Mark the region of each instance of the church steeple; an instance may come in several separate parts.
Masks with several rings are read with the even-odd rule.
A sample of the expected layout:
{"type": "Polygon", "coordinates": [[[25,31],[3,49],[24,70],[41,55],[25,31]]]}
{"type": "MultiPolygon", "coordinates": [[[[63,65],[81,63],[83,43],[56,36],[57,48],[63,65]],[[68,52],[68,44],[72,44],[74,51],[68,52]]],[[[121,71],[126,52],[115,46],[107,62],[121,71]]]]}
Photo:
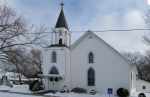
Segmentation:
{"type": "Polygon", "coordinates": [[[61,10],[58,18],[56,23],[55,28],[66,28],[68,30],[69,29],[68,26],[64,13],[63,9],[64,3],[62,1],[61,6],[61,10]]]}
{"type": "Polygon", "coordinates": [[[65,3],[61,3],[61,10],[55,26],[55,30],[54,28],[52,35],[50,36],[52,37],[51,40],[51,47],[57,46],[58,47],[70,47],[71,41],[71,33],[69,32],[69,28],[67,24],[66,18],[65,17],[63,8],[64,4],[65,3]]]}

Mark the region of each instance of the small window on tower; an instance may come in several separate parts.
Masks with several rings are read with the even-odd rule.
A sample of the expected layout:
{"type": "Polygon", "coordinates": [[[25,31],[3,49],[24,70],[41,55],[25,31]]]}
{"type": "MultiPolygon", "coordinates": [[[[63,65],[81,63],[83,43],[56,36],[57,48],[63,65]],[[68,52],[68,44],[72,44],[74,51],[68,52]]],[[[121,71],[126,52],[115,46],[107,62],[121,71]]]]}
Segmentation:
{"type": "Polygon", "coordinates": [[[59,45],[62,45],[62,39],[59,39],[59,45]]]}
{"type": "Polygon", "coordinates": [[[52,63],[56,63],[57,61],[57,55],[55,51],[52,52],[52,58],[51,56],[52,63]]]}

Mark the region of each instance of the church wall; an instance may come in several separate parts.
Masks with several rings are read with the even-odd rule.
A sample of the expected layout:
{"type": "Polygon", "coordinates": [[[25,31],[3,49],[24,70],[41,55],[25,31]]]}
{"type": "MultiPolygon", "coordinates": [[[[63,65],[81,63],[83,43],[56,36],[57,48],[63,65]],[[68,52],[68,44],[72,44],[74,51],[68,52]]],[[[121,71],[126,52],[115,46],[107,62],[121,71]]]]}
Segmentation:
{"type": "Polygon", "coordinates": [[[43,70],[45,71],[42,71],[46,74],[48,74],[52,66],[56,66],[60,74],[63,75],[65,74],[65,70],[64,72],[65,68],[65,56],[64,58],[65,52],[64,53],[63,49],[59,48],[52,47],[54,48],[48,48],[44,51],[46,51],[45,54],[43,53],[44,54],[43,58],[44,56],[43,61],[43,70]],[[52,63],[51,60],[52,53],[54,50],[57,54],[57,62],[56,63],[52,63]]]}
{"type": "MultiPolygon", "coordinates": [[[[53,66],[54,66],[58,69],[59,73],[63,78],[62,86],[66,85],[66,82],[68,86],[69,85],[70,79],[70,50],[68,48],[64,47],[49,47],[51,48],[47,48],[43,50],[42,55],[43,55],[42,58],[43,62],[41,63],[43,63],[42,66],[43,74],[45,75],[49,74],[50,71],[53,66]],[[56,63],[52,63],[51,58],[53,50],[54,51],[55,51],[57,55],[57,61],[56,63]]],[[[48,82],[48,81],[44,79],[44,81],[42,81],[46,84],[44,85],[49,85],[47,84],[48,82]]]]}
{"type": "Polygon", "coordinates": [[[94,88],[98,90],[98,92],[100,92],[107,93],[107,89],[109,88],[113,88],[114,89],[114,93],[116,93],[116,89],[121,88],[119,87],[124,87],[128,89],[129,89],[130,82],[129,78],[130,74],[130,67],[128,63],[115,51],[101,40],[96,37],[92,34],[90,34],[80,42],[76,47],[72,49],[71,54],[71,75],[72,73],[71,82],[72,89],[74,87],[81,87],[89,89],[90,88],[94,88]],[[88,87],[87,84],[87,70],[91,67],[96,70],[95,71],[96,83],[95,87],[88,87]],[[93,64],[89,64],[88,61],[88,54],[89,52],[93,52],[94,54],[94,62],[93,64]]]}

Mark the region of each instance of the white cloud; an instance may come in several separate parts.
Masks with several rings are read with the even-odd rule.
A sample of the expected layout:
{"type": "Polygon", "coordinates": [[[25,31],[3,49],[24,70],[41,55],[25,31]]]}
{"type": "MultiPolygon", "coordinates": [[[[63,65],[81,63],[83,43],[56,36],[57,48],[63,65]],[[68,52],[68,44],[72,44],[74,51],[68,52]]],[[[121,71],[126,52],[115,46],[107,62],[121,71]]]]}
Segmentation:
{"type": "MultiPolygon", "coordinates": [[[[81,0],[81,4],[85,11],[92,14],[93,17],[89,17],[85,15],[83,15],[83,18],[89,18],[87,23],[86,24],[86,25],[81,24],[83,27],[75,27],[71,29],[79,29],[84,30],[85,28],[93,30],[99,30],[118,29],[123,29],[142,28],[146,28],[147,26],[143,18],[144,15],[147,10],[147,5],[146,1],[142,0],[91,0],[87,0],[87,2],[85,3],[81,0]],[[96,10],[95,14],[94,15],[91,13],[95,10],[96,10]],[[82,5],[82,2],[83,3],[85,4],[82,5]]],[[[119,31],[121,32],[102,32],[97,34],[115,48],[120,51],[131,51],[131,52],[135,51],[139,51],[143,53],[144,51],[149,49],[149,46],[145,45],[143,41],[143,37],[147,31],[129,31],[123,32],[119,31]]],[[[79,20],[79,26],[81,22],[79,20]]]]}
{"type": "Polygon", "coordinates": [[[2,5],[6,4],[7,6],[7,4],[10,5],[15,4],[15,0],[0,0],[0,5],[2,5]]]}
{"type": "MultiPolygon", "coordinates": [[[[71,29],[76,31],[81,30],[85,30],[89,29],[93,30],[97,30],[118,29],[123,29],[138,28],[142,28],[146,27],[146,25],[143,19],[143,14],[146,12],[147,8],[147,1],[145,0],[86,0],[86,3],[85,0],[70,0],[66,2],[65,11],[68,18],[67,19],[71,29]]],[[[55,22],[57,18],[59,11],[58,12],[59,7],[58,2],[55,1],[48,4],[44,4],[44,6],[41,6],[41,4],[45,2],[43,1],[42,0],[40,5],[39,3],[40,0],[31,0],[33,4],[31,4],[30,0],[15,0],[7,0],[8,4],[12,5],[18,12],[23,14],[29,20],[33,23],[38,24],[45,24],[49,27],[54,27],[55,22]],[[25,6],[25,1],[26,1],[30,4],[26,5],[25,6]],[[21,2],[24,1],[23,3],[21,2]],[[38,2],[37,4],[35,3],[38,2]]],[[[100,37],[101,37],[110,44],[118,50],[123,51],[143,51],[149,48],[143,42],[142,36],[147,32],[143,31],[135,31],[133,32],[110,32],[98,33],[100,37]]],[[[0,0],[3,4],[6,0],[0,0]]],[[[79,34],[77,35],[76,33],[75,37],[81,36],[79,34]]]]}
{"type": "Polygon", "coordinates": [[[0,0],[0,5],[6,4],[6,0],[0,0]]]}

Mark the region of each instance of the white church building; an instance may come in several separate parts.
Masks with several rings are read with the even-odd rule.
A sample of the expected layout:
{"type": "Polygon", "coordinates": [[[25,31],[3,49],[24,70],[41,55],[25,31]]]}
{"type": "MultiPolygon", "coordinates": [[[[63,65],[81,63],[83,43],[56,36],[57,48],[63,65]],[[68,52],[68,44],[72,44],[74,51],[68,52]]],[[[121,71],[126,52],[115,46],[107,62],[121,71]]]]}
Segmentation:
{"type": "Polygon", "coordinates": [[[123,56],[103,40],[93,32],[92,31],[88,31],[76,41],[72,44],[71,43],[71,33],[67,24],[66,18],[65,17],[63,8],[63,4],[62,4],[60,13],[56,23],[54,31],[52,33],[51,43],[49,47],[45,48],[43,48],[42,53],[42,65],[43,73],[42,77],[44,77],[43,81],[45,89],[48,90],[59,90],[65,88],[67,88],[71,90],[72,88],[79,87],[87,89],[87,90],[94,89],[98,92],[103,93],[107,93],[108,88],[112,89],[114,94],[116,94],[116,90],[121,87],[128,89],[130,92],[134,85],[135,75],[133,71],[132,67],[123,56]]]}

